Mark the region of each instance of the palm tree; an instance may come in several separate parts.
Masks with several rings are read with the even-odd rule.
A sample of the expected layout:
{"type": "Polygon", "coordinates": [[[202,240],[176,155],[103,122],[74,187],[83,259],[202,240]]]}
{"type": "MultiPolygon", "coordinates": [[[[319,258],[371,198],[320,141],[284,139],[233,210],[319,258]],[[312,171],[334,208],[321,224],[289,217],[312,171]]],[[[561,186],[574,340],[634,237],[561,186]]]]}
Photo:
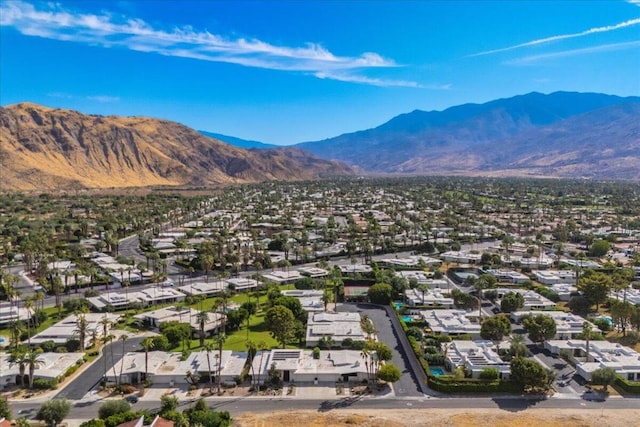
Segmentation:
{"type": "Polygon", "coordinates": [[[25,385],[24,380],[26,365],[25,359],[26,353],[26,349],[23,347],[19,347],[12,350],[11,349],[9,361],[10,366],[13,365],[18,365],[19,369],[19,374],[22,388],[23,386],[23,389],[25,385]]]}
{"type": "Polygon", "coordinates": [[[107,316],[105,315],[98,323],[102,325],[103,331],[103,338],[106,338],[108,335],[108,329],[111,324],[111,322],[107,316]]]}
{"type": "Polygon", "coordinates": [[[210,393],[213,389],[213,376],[211,367],[210,356],[211,351],[215,351],[215,347],[213,343],[205,343],[204,346],[207,356],[208,369],[209,377],[209,383],[210,389],[209,387],[210,393]]]}
{"type": "Polygon", "coordinates": [[[209,321],[209,317],[207,313],[208,312],[200,311],[196,316],[196,318],[199,324],[199,337],[200,347],[204,346],[205,336],[205,324],[209,321]]]}
{"type": "Polygon", "coordinates": [[[256,345],[253,341],[249,340],[247,340],[245,344],[245,345],[247,349],[247,357],[250,364],[252,383],[255,376],[255,371],[253,365],[253,359],[256,353],[256,345]]]}
{"type": "Polygon", "coordinates": [[[11,330],[12,343],[15,349],[17,349],[19,345],[20,341],[20,336],[21,334],[24,330],[24,325],[22,321],[16,320],[15,321],[11,321],[9,325],[9,329],[11,330]]]}
{"type": "Polygon", "coordinates": [[[585,321],[582,326],[582,333],[586,342],[586,360],[587,364],[589,362],[590,344],[590,339],[592,332],[592,327],[590,323],[585,321]]]}
{"type": "Polygon", "coordinates": [[[214,342],[218,348],[218,364],[217,369],[218,367],[217,382],[217,393],[220,394],[221,388],[221,384],[222,352],[223,346],[227,339],[226,335],[223,331],[214,337],[214,342]]]}
{"type": "Polygon", "coordinates": [[[369,349],[365,346],[361,351],[360,355],[364,360],[367,376],[368,381],[372,380],[371,379],[370,366],[370,361],[371,353],[369,349]]]}
{"type": "Polygon", "coordinates": [[[155,346],[153,339],[151,337],[147,337],[141,342],[141,346],[142,346],[145,352],[145,380],[147,379],[148,373],[148,354],[149,350],[153,349],[155,346]]]}
{"type": "Polygon", "coordinates": [[[524,337],[522,334],[514,334],[511,339],[510,351],[514,357],[524,357],[526,352],[526,347],[524,337]]]}
{"type": "Polygon", "coordinates": [[[29,372],[29,389],[33,388],[33,381],[34,373],[37,368],[46,362],[40,358],[40,354],[33,349],[29,349],[25,354],[24,359],[24,364],[28,366],[29,372]]]}
{"type": "Polygon", "coordinates": [[[76,328],[73,332],[73,335],[78,334],[79,339],[80,351],[84,352],[85,348],[85,344],[88,327],[88,323],[84,314],[77,314],[76,319],[76,328]]]}
{"type": "Polygon", "coordinates": [[[128,338],[127,334],[122,334],[119,339],[122,341],[122,359],[120,365],[120,373],[118,379],[118,385],[122,385],[122,378],[123,368],[125,360],[125,343],[128,338]]]}
{"type": "Polygon", "coordinates": [[[267,345],[265,341],[260,341],[257,347],[258,349],[261,353],[260,359],[260,363],[258,367],[258,374],[256,377],[256,381],[255,385],[259,387],[259,382],[262,370],[263,370],[263,364],[262,366],[264,355],[267,349],[267,345]]]}

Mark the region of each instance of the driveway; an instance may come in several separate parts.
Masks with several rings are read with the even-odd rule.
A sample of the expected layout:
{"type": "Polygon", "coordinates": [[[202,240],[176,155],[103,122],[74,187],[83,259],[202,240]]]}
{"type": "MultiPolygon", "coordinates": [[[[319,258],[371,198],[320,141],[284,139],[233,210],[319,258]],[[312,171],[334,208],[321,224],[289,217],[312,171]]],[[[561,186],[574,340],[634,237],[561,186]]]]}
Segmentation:
{"type": "Polygon", "coordinates": [[[396,396],[400,397],[417,396],[424,396],[418,384],[402,347],[396,337],[390,320],[384,308],[365,304],[340,304],[336,307],[338,312],[358,312],[367,314],[374,324],[377,331],[378,340],[388,345],[392,352],[392,358],[391,362],[399,368],[402,374],[400,380],[393,385],[396,396]]]}
{"type": "MultiPolygon", "coordinates": [[[[66,398],[72,400],[80,400],[101,381],[104,375],[105,359],[106,356],[107,369],[111,369],[114,364],[119,362],[123,356],[122,349],[122,341],[117,341],[103,347],[102,355],[90,366],[85,369],[82,373],[75,378],[62,390],[54,397],[59,398],[66,398]]],[[[125,352],[136,351],[140,349],[140,343],[144,340],[144,336],[128,338],[125,342],[125,352]]]]}

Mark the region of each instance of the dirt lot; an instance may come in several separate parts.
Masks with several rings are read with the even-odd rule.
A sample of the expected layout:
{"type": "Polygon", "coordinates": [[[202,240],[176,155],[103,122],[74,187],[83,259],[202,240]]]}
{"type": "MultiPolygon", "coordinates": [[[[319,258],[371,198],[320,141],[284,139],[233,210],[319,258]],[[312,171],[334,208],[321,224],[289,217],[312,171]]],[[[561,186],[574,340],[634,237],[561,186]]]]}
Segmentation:
{"type": "Polygon", "coordinates": [[[640,410],[612,410],[548,409],[531,409],[514,413],[502,410],[472,409],[451,410],[447,409],[417,410],[350,410],[346,409],[322,413],[314,411],[279,412],[260,414],[245,414],[235,418],[234,427],[279,427],[294,426],[317,427],[350,427],[354,426],[371,427],[407,427],[430,426],[465,427],[485,426],[492,427],[549,427],[553,426],[570,427],[625,427],[640,426],[640,410]]]}

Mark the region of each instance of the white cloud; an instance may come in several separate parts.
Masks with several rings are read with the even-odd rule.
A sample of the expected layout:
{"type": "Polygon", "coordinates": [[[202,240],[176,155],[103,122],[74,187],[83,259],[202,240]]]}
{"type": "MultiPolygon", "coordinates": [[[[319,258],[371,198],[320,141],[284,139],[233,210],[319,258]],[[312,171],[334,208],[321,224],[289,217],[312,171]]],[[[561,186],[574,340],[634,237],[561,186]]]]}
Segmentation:
{"type": "Polygon", "coordinates": [[[627,0],[627,2],[635,5],[639,7],[640,7],[640,0],[627,0]]]}
{"type": "Polygon", "coordinates": [[[365,69],[399,67],[394,61],[373,52],[365,52],[357,56],[337,56],[319,44],[309,43],[300,47],[278,46],[256,39],[241,38],[233,39],[203,31],[197,31],[190,27],[175,28],[169,31],[152,27],[143,20],[114,16],[104,12],[100,15],[76,13],[63,9],[59,4],[51,3],[41,6],[47,9],[37,9],[31,4],[21,1],[4,2],[0,8],[0,25],[13,27],[24,35],[109,47],[120,47],[136,51],[207,61],[231,63],[249,67],[309,73],[317,77],[380,86],[421,87],[415,82],[374,79],[361,75],[365,69]]]}
{"type": "Polygon", "coordinates": [[[475,57],[508,51],[525,47],[529,47],[561,40],[582,37],[597,33],[601,33],[618,30],[624,28],[640,24],[640,18],[635,18],[618,24],[593,28],[577,33],[559,35],[538,39],[523,43],[503,48],[485,51],[470,55],[470,57],[475,57]]]}
{"type": "Polygon", "coordinates": [[[626,42],[603,45],[577,49],[556,52],[543,54],[527,56],[504,62],[509,65],[527,65],[538,62],[542,60],[553,59],[586,54],[606,52],[640,47],[640,40],[638,41],[626,42]]]}
{"type": "Polygon", "coordinates": [[[80,96],[76,96],[68,93],[62,92],[52,92],[47,94],[48,97],[56,98],[73,99],[84,99],[101,103],[108,103],[119,102],[120,98],[115,96],[101,95],[80,96]]]}

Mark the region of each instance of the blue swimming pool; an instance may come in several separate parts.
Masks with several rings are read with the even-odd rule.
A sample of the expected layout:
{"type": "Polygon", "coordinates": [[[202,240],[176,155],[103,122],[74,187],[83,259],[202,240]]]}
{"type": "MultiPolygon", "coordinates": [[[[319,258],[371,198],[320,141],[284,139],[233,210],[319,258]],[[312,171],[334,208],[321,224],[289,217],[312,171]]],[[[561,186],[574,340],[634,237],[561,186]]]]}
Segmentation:
{"type": "Polygon", "coordinates": [[[446,374],[444,368],[442,367],[430,367],[430,369],[431,373],[435,376],[441,376],[446,374]]]}
{"type": "Polygon", "coordinates": [[[402,316],[402,320],[406,323],[414,321],[413,320],[413,316],[402,316]]]}
{"type": "Polygon", "coordinates": [[[403,303],[401,302],[394,302],[393,304],[395,308],[395,309],[399,311],[403,306],[403,303]]]}

